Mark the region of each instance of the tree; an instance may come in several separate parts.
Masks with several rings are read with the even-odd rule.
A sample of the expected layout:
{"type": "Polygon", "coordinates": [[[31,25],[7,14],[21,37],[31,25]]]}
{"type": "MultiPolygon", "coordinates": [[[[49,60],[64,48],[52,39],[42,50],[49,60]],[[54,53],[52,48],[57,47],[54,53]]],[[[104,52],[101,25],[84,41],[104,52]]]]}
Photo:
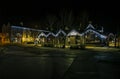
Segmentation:
{"type": "Polygon", "coordinates": [[[23,26],[23,22],[20,22],[20,25],[23,26]]]}
{"type": "MultiPolygon", "coordinates": [[[[72,27],[73,25],[74,20],[73,13],[71,9],[62,9],[64,10],[60,11],[59,16],[60,25],[60,29],[62,29],[66,31],[66,32],[75,27],[72,27]]],[[[65,43],[66,37],[63,38],[64,43],[63,48],[65,45],[65,43]]]]}
{"type": "Polygon", "coordinates": [[[78,18],[79,22],[78,20],[79,24],[79,29],[84,30],[86,26],[88,23],[89,19],[88,14],[86,10],[85,10],[81,12],[79,16],[78,14],[78,18]]]}
{"type": "Polygon", "coordinates": [[[61,26],[60,24],[61,28],[62,29],[68,28],[66,29],[72,28],[72,27],[74,20],[73,14],[72,10],[68,10],[64,9],[60,12],[59,16],[60,22],[61,26]]]}
{"type": "Polygon", "coordinates": [[[69,13],[68,11],[67,19],[65,25],[69,27],[70,28],[72,28],[73,22],[74,21],[73,12],[71,10],[69,13]]]}
{"type": "Polygon", "coordinates": [[[6,25],[4,23],[2,26],[2,33],[6,33],[6,25]]]}
{"type": "Polygon", "coordinates": [[[54,26],[57,21],[57,17],[54,15],[47,15],[46,18],[47,24],[46,24],[48,28],[48,30],[53,31],[55,27],[54,26]]]}

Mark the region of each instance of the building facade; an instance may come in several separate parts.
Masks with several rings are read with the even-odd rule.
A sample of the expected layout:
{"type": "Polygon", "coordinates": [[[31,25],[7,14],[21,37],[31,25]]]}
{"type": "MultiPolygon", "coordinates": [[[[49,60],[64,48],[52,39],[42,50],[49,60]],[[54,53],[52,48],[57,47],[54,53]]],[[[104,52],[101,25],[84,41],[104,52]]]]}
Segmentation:
{"type": "MultiPolygon", "coordinates": [[[[30,42],[34,44],[42,44],[39,46],[50,46],[48,45],[55,47],[69,47],[73,45],[84,45],[82,44],[89,45],[100,46],[104,46],[108,45],[109,47],[108,40],[109,35],[108,37],[108,35],[104,35],[104,32],[103,27],[99,30],[95,29],[93,25],[92,24],[88,24],[88,25],[83,32],[80,33],[80,32],[74,29],[73,29],[69,32],[67,34],[64,30],[60,29],[56,34],[52,32],[44,30],[41,30],[29,28],[21,26],[4,26],[2,29],[2,33],[0,34],[0,38],[1,44],[4,43],[11,43],[26,44],[30,42]]],[[[114,37],[113,38],[114,40],[114,37]]]]}

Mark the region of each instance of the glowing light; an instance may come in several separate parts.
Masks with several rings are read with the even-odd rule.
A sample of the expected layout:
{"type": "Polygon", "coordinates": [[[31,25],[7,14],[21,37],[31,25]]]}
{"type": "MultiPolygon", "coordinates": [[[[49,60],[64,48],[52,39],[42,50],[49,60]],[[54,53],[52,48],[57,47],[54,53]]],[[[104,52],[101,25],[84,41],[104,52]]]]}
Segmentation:
{"type": "Polygon", "coordinates": [[[40,38],[42,36],[48,37],[47,36],[46,34],[42,32],[43,33],[39,34],[38,38],[40,38]]]}
{"type": "Polygon", "coordinates": [[[71,30],[73,31],[69,32],[67,36],[74,36],[78,35],[81,36],[80,33],[75,30],[71,30]]]}
{"type": "Polygon", "coordinates": [[[70,45],[66,45],[65,48],[70,48],[70,45]]]}
{"type": "Polygon", "coordinates": [[[50,31],[42,30],[41,30],[29,28],[17,26],[11,26],[12,28],[21,29],[31,30],[35,31],[44,32],[48,32],[50,31]]]}
{"type": "Polygon", "coordinates": [[[22,41],[25,42],[26,40],[26,38],[22,37],[22,41]]]}
{"type": "Polygon", "coordinates": [[[99,36],[104,39],[108,38],[107,37],[103,35],[99,36]]]}
{"type": "Polygon", "coordinates": [[[77,33],[76,32],[72,32],[71,35],[77,35],[77,33]]]}

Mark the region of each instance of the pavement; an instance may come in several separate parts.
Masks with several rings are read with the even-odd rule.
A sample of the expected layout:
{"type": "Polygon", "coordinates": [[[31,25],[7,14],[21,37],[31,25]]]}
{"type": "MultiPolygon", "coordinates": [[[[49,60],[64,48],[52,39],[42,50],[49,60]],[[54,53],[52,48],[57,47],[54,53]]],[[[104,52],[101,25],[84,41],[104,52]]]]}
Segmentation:
{"type": "Polygon", "coordinates": [[[119,72],[120,74],[120,53],[119,49],[109,48],[98,47],[94,48],[89,48],[85,50],[68,49],[52,48],[41,47],[25,46],[6,46],[8,47],[4,47],[3,54],[0,55],[0,79],[24,79],[22,78],[30,79],[28,78],[35,79],[120,79],[119,72]]]}

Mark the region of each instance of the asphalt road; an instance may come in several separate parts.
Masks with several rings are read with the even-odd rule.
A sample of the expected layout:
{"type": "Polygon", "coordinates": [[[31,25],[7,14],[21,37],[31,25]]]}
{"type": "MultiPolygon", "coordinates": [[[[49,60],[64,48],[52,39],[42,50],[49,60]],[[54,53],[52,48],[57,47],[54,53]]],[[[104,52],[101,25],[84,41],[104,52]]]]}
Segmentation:
{"type": "Polygon", "coordinates": [[[116,51],[116,49],[100,48],[89,50],[74,50],[66,49],[50,48],[32,47],[11,46],[10,46],[6,46],[8,47],[5,47],[4,52],[1,54],[0,59],[0,79],[120,79],[119,72],[120,74],[120,57],[119,50],[116,51]],[[103,50],[100,49],[105,49],[103,50]]]}

